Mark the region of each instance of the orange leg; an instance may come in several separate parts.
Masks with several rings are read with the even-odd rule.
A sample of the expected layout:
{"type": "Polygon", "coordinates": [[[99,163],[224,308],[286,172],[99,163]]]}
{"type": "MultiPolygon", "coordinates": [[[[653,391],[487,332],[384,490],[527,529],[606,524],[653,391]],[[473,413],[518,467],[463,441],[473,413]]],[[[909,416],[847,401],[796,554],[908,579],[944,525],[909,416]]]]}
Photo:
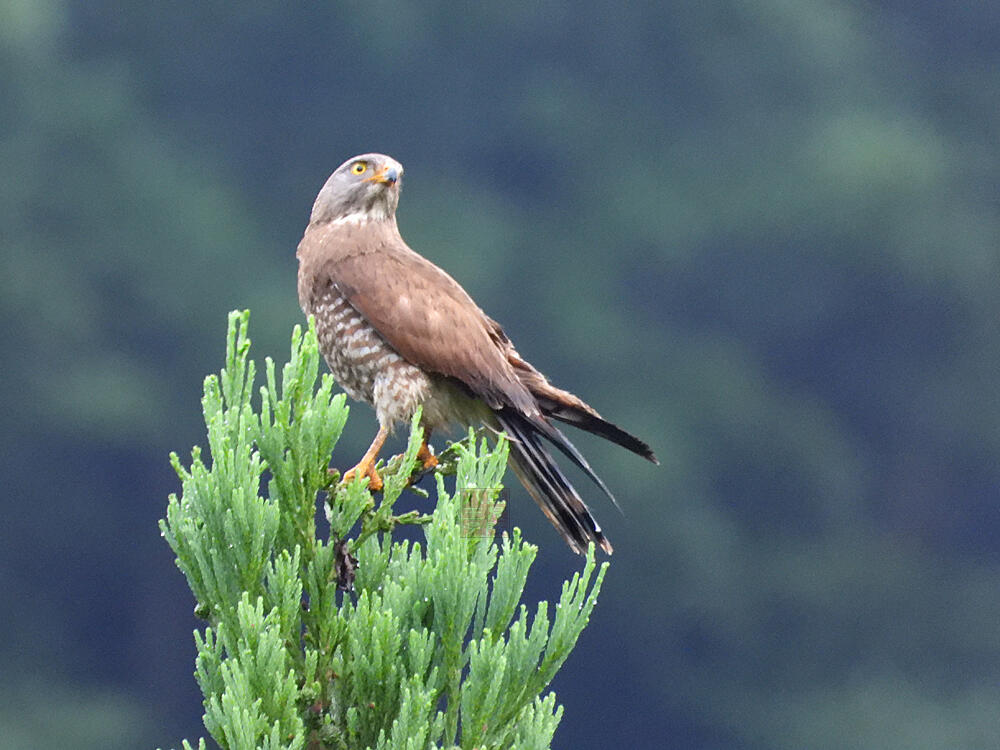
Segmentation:
{"type": "Polygon", "coordinates": [[[381,426],[369,448],[357,465],[344,474],[343,482],[353,481],[356,476],[367,476],[369,480],[369,490],[376,491],[382,489],[383,485],[382,479],[375,470],[375,463],[379,453],[388,435],[388,429],[381,426]]]}
{"type": "Polygon", "coordinates": [[[417,454],[417,458],[421,463],[423,470],[427,471],[435,468],[438,464],[438,458],[428,449],[428,441],[432,432],[428,429],[424,433],[423,441],[417,454]]]}

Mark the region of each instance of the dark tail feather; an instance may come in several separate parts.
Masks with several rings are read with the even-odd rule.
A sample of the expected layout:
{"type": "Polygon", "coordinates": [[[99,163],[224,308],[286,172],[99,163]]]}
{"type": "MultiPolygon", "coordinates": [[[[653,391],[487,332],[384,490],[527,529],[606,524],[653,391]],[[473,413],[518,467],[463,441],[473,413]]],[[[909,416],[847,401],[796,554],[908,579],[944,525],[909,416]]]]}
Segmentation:
{"type": "Polygon", "coordinates": [[[597,435],[623,447],[655,464],[659,464],[649,445],[626,431],[596,415],[570,405],[559,403],[549,398],[538,398],[543,410],[546,415],[593,434],[597,435]]]}
{"type": "Polygon", "coordinates": [[[604,482],[594,471],[584,457],[561,431],[543,417],[542,419],[528,422],[538,433],[542,435],[572,461],[600,488],[616,507],[621,511],[616,499],[604,482]]]}
{"type": "Polygon", "coordinates": [[[541,439],[542,435],[549,439],[576,463],[611,497],[607,489],[568,440],[553,426],[542,421],[536,422],[508,409],[503,409],[496,414],[499,423],[510,439],[510,465],[519,479],[549,519],[574,551],[582,555],[591,541],[610,555],[613,549],[584,502],[546,449],[541,439]]]}

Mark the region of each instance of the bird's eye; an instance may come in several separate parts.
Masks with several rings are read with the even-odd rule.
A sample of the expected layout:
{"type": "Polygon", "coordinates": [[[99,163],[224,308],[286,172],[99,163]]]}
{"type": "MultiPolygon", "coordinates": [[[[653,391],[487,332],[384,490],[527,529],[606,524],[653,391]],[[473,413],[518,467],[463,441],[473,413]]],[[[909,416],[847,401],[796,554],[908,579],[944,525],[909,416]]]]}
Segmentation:
{"type": "Polygon", "coordinates": [[[360,175],[364,173],[367,169],[367,164],[364,162],[357,162],[351,166],[351,172],[356,175],[360,175]]]}

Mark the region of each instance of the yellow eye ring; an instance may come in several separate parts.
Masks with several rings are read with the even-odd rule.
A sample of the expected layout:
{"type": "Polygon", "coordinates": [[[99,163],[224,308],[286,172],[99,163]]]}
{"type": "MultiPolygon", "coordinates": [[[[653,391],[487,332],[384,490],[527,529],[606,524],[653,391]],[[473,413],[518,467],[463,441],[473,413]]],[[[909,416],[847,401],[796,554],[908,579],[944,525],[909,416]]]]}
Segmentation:
{"type": "Polygon", "coordinates": [[[356,175],[360,175],[364,173],[367,169],[367,164],[363,162],[357,162],[351,166],[351,172],[356,175]]]}

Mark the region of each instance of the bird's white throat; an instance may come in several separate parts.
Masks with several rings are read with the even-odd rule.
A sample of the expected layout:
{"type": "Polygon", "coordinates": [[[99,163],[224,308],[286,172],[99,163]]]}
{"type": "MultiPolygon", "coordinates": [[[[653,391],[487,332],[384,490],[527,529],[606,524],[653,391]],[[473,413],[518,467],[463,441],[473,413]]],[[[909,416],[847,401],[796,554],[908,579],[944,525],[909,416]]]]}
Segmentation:
{"type": "Polygon", "coordinates": [[[388,218],[387,212],[373,207],[371,210],[360,212],[354,212],[337,218],[332,220],[331,224],[336,225],[360,225],[375,221],[383,221],[388,218]]]}

